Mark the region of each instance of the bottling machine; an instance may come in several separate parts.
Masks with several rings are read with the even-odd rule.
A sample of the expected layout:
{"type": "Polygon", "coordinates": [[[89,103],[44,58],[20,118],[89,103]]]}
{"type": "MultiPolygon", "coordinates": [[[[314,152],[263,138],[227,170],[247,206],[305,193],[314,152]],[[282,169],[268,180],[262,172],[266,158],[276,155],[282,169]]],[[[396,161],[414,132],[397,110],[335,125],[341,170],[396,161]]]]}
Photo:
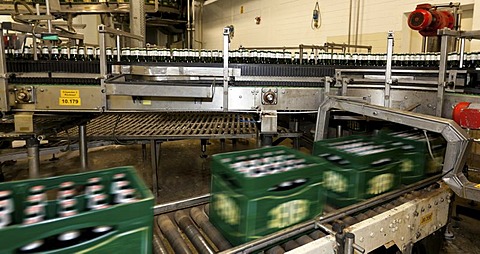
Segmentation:
{"type": "MultiPolygon", "coordinates": [[[[233,36],[233,26],[225,27],[223,32],[224,48],[221,52],[150,49],[121,49],[120,36],[138,40],[142,37],[100,25],[99,30],[99,46],[95,58],[89,57],[83,61],[71,56],[79,53],[81,48],[71,47],[66,59],[51,56],[63,54],[48,48],[48,58],[39,59],[35,46],[31,57],[0,50],[0,109],[3,114],[1,138],[26,138],[31,177],[37,176],[39,168],[39,141],[43,139],[66,139],[78,134],[82,167],[88,168],[86,136],[101,140],[139,140],[151,142],[152,165],[157,165],[159,141],[190,138],[208,139],[245,138],[261,135],[264,144],[271,144],[274,136],[299,138],[298,122],[293,121],[291,131],[278,126],[281,116],[316,115],[315,141],[326,138],[329,131],[329,120],[370,120],[391,122],[441,134],[447,142],[443,173],[354,205],[339,209],[326,208],[323,215],[245,244],[233,247],[222,238],[206,217],[209,195],[155,206],[154,211],[161,231],[155,226],[154,251],[187,251],[191,247],[200,252],[245,253],[263,251],[270,253],[319,253],[339,253],[370,252],[379,248],[396,246],[402,252],[409,253],[435,236],[441,235],[447,224],[452,190],[457,196],[479,201],[478,187],[462,173],[471,141],[466,131],[451,119],[453,109],[459,102],[477,103],[477,62],[467,60],[462,46],[457,61],[447,61],[449,37],[462,41],[480,38],[479,32],[438,30],[443,44],[440,54],[416,56],[393,55],[393,33],[387,37],[387,54],[341,55],[315,51],[295,54],[239,50],[231,51],[228,45],[233,36]],[[168,214],[174,212],[177,223],[192,242],[189,247],[168,214]],[[107,34],[116,37],[116,48],[106,47],[107,34]],[[206,234],[199,233],[194,223],[206,234]]],[[[29,25],[4,22],[1,29],[33,34],[43,32],[29,25]]],[[[82,35],[58,32],[60,37],[82,40],[82,35]]],[[[153,193],[157,192],[157,171],[153,170],[153,193]]],[[[462,111],[462,119],[476,116],[462,111]]],[[[6,48],[2,39],[0,46],[6,48]]]]}

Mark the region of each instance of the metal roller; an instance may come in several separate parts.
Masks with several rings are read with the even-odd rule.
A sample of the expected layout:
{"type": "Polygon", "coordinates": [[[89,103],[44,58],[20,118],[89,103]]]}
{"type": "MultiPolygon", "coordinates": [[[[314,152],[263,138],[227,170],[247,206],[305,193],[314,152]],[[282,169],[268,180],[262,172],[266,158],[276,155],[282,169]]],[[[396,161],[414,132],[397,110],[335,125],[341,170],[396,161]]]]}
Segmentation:
{"type": "Polygon", "coordinates": [[[197,207],[195,207],[190,210],[190,214],[193,219],[198,226],[206,233],[209,238],[215,245],[219,250],[220,251],[226,250],[232,247],[232,246],[222,235],[211,223],[206,215],[202,210],[197,207]]]}
{"type": "Polygon", "coordinates": [[[281,245],[282,247],[285,251],[289,251],[294,249],[300,247],[300,244],[298,243],[294,240],[291,240],[281,245]]]}
{"type": "Polygon", "coordinates": [[[209,204],[206,204],[203,208],[204,211],[207,216],[209,216],[209,204]]]}
{"type": "Polygon", "coordinates": [[[285,253],[285,251],[282,247],[278,246],[276,246],[266,251],[265,254],[281,254],[285,253]]]}
{"type": "Polygon", "coordinates": [[[349,216],[346,216],[343,220],[344,224],[346,224],[346,226],[350,226],[358,222],[358,220],[353,217],[349,216]]]}
{"type": "Polygon", "coordinates": [[[169,254],[169,253],[162,240],[160,236],[161,234],[160,230],[157,224],[155,222],[153,226],[154,231],[153,238],[153,253],[156,254],[169,254]]]}
{"type": "Polygon", "coordinates": [[[188,237],[195,247],[200,254],[212,254],[216,252],[213,249],[208,243],[207,241],[196,227],[190,217],[183,211],[177,211],[175,214],[175,220],[182,230],[188,237]]]}
{"type": "Polygon", "coordinates": [[[294,240],[301,245],[305,245],[306,244],[315,241],[312,238],[307,235],[304,235],[300,237],[294,240]]]}
{"type": "Polygon", "coordinates": [[[316,230],[309,234],[309,235],[312,239],[316,240],[321,238],[325,236],[326,236],[326,234],[319,230],[316,230]]]}
{"type": "Polygon", "coordinates": [[[179,232],[178,233],[177,228],[170,219],[167,215],[160,215],[158,218],[157,222],[162,232],[165,236],[169,242],[173,249],[175,253],[182,254],[192,254],[192,252],[186,244],[179,232]]]}

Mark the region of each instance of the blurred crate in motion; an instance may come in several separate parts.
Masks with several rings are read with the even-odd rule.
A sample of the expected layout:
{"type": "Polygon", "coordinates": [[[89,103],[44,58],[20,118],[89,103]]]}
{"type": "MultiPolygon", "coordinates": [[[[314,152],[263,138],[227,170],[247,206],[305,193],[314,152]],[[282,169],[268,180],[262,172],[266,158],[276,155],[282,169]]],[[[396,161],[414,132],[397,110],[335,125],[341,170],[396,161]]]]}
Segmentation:
{"type": "Polygon", "coordinates": [[[133,167],[121,167],[71,175],[31,180],[4,183],[0,184],[0,253],[123,253],[151,253],[153,210],[153,196],[137,175],[133,167]]]}
{"type": "Polygon", "coordinates": [[[303,221],[310,219],[322,213],[324,202],[324,192],[322,186],[321,164],[325,164],[322,160],[285,147],[269,147],[245,151],[214,155],[212,162],[212,193],[210,209],[210,220],[232,244],[237,245],[250,241],[303,221]]]}
{"type": "Polygon", "coordinates": [[[324,187],[327,192],[327,203],[331,204],[338,207],[344,207],[389,191],[399,187],[401,178],[398,173],[401,165],[398,159],[398,150],[392,147],[374,140],[370,137],[356,136],[341,137],[343,138],[323,140],[315,142],[313,151],[313,155],[323,159],[328,163],[324,165],[323,173],[324,187]]]}
{"type": "Polygon", "coordinates": [[[402,162],[400,173],[402,176],[402,184],[411,184],[422,179],[427,175],[435,174],[441,172],[446,147],[446,143],[440,135],[436,134],[424,133],[423,131],[409,130],[410,131],[391,132],[381,131],[377,137],[379,141],[397,148],[402,162]]]}

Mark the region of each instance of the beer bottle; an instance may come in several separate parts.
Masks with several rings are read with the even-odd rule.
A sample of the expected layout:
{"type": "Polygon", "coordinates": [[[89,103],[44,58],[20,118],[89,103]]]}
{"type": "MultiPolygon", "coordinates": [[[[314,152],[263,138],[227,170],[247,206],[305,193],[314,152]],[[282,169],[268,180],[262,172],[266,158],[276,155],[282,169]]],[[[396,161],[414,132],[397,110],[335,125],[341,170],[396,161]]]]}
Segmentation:
{"type": "MultiPolygon", "coordinates": [[[[87,185],[85,193],[87,208],[89,210],[101,210],[110,207],[107,200],[107,196],[104,192],[104,188],[101,182],[101,178],[97,177],[92,178],[88,179],[87,185]]],[[[98,226],[92,229],[93,233],[105,233],[113,228],[109,226],[98,226]]]]}
{"type": "Polygon", "coordinates": [[[300,63],[300,54],[299,52],[295,52],[293,62],[293,64],[299,65],[300,63]]]}
{"type": "Polygon", "coordinates": [[[59,51],[58,47],[57,46],[53,46],[51,50],[51,60],[55,60],[56,61],[60,60],[59,51]]]}
{"type": "MultiPolygon", "coordinates": [[[[96,47],[95,50],[95,58],[98,62],[100,59],[100,57],[101,51],[99,47],[96,47]]],[[[107,60],[108,62],[108,59],[107,60]]]]}
{"type": "Polygon", "coordinates": [[[70,49],[70,60],[72,61],[76,61],[80,60],[78,58],[78,46],[71,46],[70,49]]]}
{"type": "Polygon", "coordinates": [[[13,55],[13,59],[19,61],[17,60],[22,60],[23,56],[22,58],[21,50],[19,49],[15,49],[13,55]]]}
{"type": "Polygon", "coordinates": [[[112,57],[113,61],[112,59],[113,62],[117,62],[119,53],[120,55],[120,62],[121,60],[121,49],[117,49],[116,46],[114,49],[113,47],[112,53],[112,57]]]}
{"type": "Polygon", "coordinates": [[[155,53],[158,51],[154,48],[147,48],[146,57],[146,62],[157,62],[157,60],[155,56],[155,53]]]}
{"type": "Polygon", "coordinates": [[[279,64],[285,64],[284,51],[277,51],[276,54],[276,63],[279,64]]]}
{"type": "Polygon", "coordinates": [[[24,49],[24,59],[27,60],[33,60],[32,48],[28,46],[25,46],[24,49]]]}
{"type": "MultiPolygon", "coordinates": [[[[26,206],[24,211],[24,215],[23,225],[29,225],[41,222],[45,219],[46,211],[46,200],[47,202],[45,191],[45,187],[40,185],[30,187],[29,194],[26,201],[26,206]]],[[[41,248],[44,243],[44,240],[40,239],[32,242],[20,248],[20,252],[37,252],[37,250],[41,248]]]]}
{"type": "Polygon", "coordinates": [[[352,61],[352,66],[359,66],[359,54],[357,53],[353,53],[352,55],[352,59],[351,63],[352,61]]]}
{"type": "Polygon", "coordinates": [[[106,58],[107,62],[116,62],[116,58],[113,54],[112,48],[111,47],[107,47],[105,50],[106,58]]]}
{"type": "Polygon", "coordinates": [[[126,47],[121,49],[121,61],[126,62],[131,62],[131,57],[130,59],[131,51],[129,47],[126,47]]]}
{"type": "Polygon", "coordinates": [[[60,50],[60,60],[69,60],[68,52],[69,50],[66,46],[62,46],[60,50]]]}
{"type": "MultiPolygon", "coordinates": [[[[78,214],[77,203],[75,197],[76,193],[75,188],[75,183],[70,181],[66,182],[60,183],[60,189],[57,194],[58,217],[62,218],[66,217],[70,217],[78,214]]],[[[80,232],[76,230],[73,230],[66,232],[59,235],[58,238],[59,241],[64,243],[75,239],[79,237],[80,232]]]]}
{"type": "Polygon", "coordinates": [[[308,64],[313,65],[315,65],[315,56],[314,51],[313,49],[310,53],[308,61],[308,64]]]}
{"type": "Polygon", "coordinates": [[[111,194],[112,194],[114,198],[113,200],[114,204],[119,204],[128,203],[132,202],[136,200],[136,195],[135,190],[131,185],[126,176],[124,173],[120,173],[113,176],[113,179],[111,187],[111,194]]]}
{"type": "Polygon", "coordinates": [[[309,56],[310,55],[306,52],[303,52],[302,59],[302,64],[304,65],[308,64],[309,56]]]}
{"type": "Polygon", "coordinates": [[[138,48],[132,48],[131,51],[131,56],[132,62],[140,62],[140,49],[138,48]]]}
{"type": "Polygon", "coordinates": [[[4,228],[12,223],[12,214],[14,210],[14,206],[12,196],[12,191],[8,190],[3,190],[5,191],[0,191],[0,229],[4,228]]]}
{"type": "Polygon", "coordinates": [[[148,59],[147,54],[147,49],[145,48],[140,48],[139,53],[139,58],[140,62],[147,62],[148,59]]]}
{"type": "Polygon", "coordinates": [[[5,48],[4,51],[5,56],[6,60],[13,60],[13,53],[12,53],[10,48],[5,48]]]}
{"type": "Polygon", "coordinates": [[[292,53],[290,51],[286,51],[284,54],[284,63],[287,64],[291,64],[292,62],[292,53]]]}
{"type": "Polygon", "coordinates": [[[41,52],[41,60],[50,60],[49,51],[48,47],[47,46],[43,46],[41,52]]]}
{"type": "Polygon", "coordinates": [[[338,62],[338,54],[336,53],[332,53],[331,65],[336,65],[340,64],[338,62]]]}
{"type": "Polygon", "coordinates": [[[94,53],[94,48],[92,47],[87,47],[86,52],[86,56],[85,60],[88,61],[93,61],[95,60],[94,53]]]}
{"type": "Polygon", "coordinates": [[[85,61],[85,47],[82,46],[78,48],[78,61],[85,61]]]}

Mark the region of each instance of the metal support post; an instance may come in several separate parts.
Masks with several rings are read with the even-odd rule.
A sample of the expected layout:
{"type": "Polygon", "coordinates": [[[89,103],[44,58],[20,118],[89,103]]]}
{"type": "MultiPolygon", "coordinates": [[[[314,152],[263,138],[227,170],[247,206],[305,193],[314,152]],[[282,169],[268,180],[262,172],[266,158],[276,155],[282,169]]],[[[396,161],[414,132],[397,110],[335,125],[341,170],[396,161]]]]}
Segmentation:
{"type": "Polygon", "coordinates": [[[460,69],[464,67],[465,57],[465,43],[466,39],[464,38],[460,38],[460,52],[459,67],[460,69]]]}
{"type": "MultiPolygon", "coordinates": [[[[144,38],[141,40],[131,41],[131,46],[138,47],[144,47],[145,45],[145,31],[146,27],[145,16],[145,1],[143,0],[130,0],[130,33],[141,36],[144,38]]],[[[119,50],[118,47],[117,50],[119,50]]]]}
{"type": "Polygon", "coordinates": [[[393,31],[389,31],[388,33],[387,40],[387,58],[385,76],[385,81],[384,102],[384,106],[387,107],[391,107],[391,96],[392,74],[392,62],[393,54],[394,40],[393,31]]]}
{"type": "Polygon", "coordinates": [[[81,168],[83,170],[87,170],[88,168],[88,147],[87,138],[86,125],[84,124],[80,125],[79,126],[79,152],[80,156],[81,168]]]}
{"type": "Polygon", "coordinates": [[[448,43],[449,39],[447,35],[443,34],[441,37],[441,43],[440,58],[439,69],[438,90],[437,95],[436,116],[440,117],[442,116],[443,104],[446,83],[445,79],[447,75],[447,57],[448,43]]]}
{"type": "MultiPolygon", "coordinates": [[[[100,59],[100,74],[102,78],[101,82],[102,84],[102,88],[104,85],[104,81],[107,77],[107,68],[106,49],[106,34],[104,33],[100,33],[99,36],[100,59]]],[[[99,25],[98,29],[100,30],[98,31],[102,31],[104,27],[104,25],[99,25]]]]}
{"type": "Polygon", "coordinates": [[[261,134],[261,145],[262,147],[267,146],[271,146],[273,143],[273,135],[269,134],[261,134]]]}
{"type": "Polygon", "coordinates": [[[117,62],[120,62],[121,60],[121,40],[120,35],[116,35],[116,42],[117,52],[116,59],[117,57],[117,62]]]}
{"type": "Polygon", "coordinates": [[[0,41],[0,47],[2,50],[0,50],[0,111],[4,112],[9,110],[8,103],[8,99],[7,84],[8,80],[6,76],[7,75],[6,62],[5,49],[4,51],[5,47],[3,37],[3,26],[1,30],[0,28],[0,38],[2,38],[0,41]]]}
{"type": "Polygon", "coordinates": [[[152,191],[155,198],[156,200],[158,196],[159,185],[158,180],[158,173],[160,157],[161,142],[159,142],[156,140],[151,140],[150,143],[151,159],[152,179],[152,191]]]}
{"type": "Polygon", "coordinates": [[[354,254],[354,246],[353,248],[354,241],[354,234],[350,233],[345,233],[345,235],[344,242],[345,240],[344,249],[344,253],[347,254],[354,254]]]}
{"type": "Polygon", "coordinates": [[[223,33],[224,40],[223,43],[223,111],[228,111],[228,98],[229,78],[229,70],[228,66],[229,56],[229,47],[230,41],[233,36],[233,26],[229,26],[224,28],[223,33]]]}
{"type": "Polygon", "coordinates": [[[39,146],[39,140],[34,137],[33,137],[26,140],[29,169],[29,178],[33,179],[34,178],[38,178],[39,176],[40,163],[39,146]]]}

